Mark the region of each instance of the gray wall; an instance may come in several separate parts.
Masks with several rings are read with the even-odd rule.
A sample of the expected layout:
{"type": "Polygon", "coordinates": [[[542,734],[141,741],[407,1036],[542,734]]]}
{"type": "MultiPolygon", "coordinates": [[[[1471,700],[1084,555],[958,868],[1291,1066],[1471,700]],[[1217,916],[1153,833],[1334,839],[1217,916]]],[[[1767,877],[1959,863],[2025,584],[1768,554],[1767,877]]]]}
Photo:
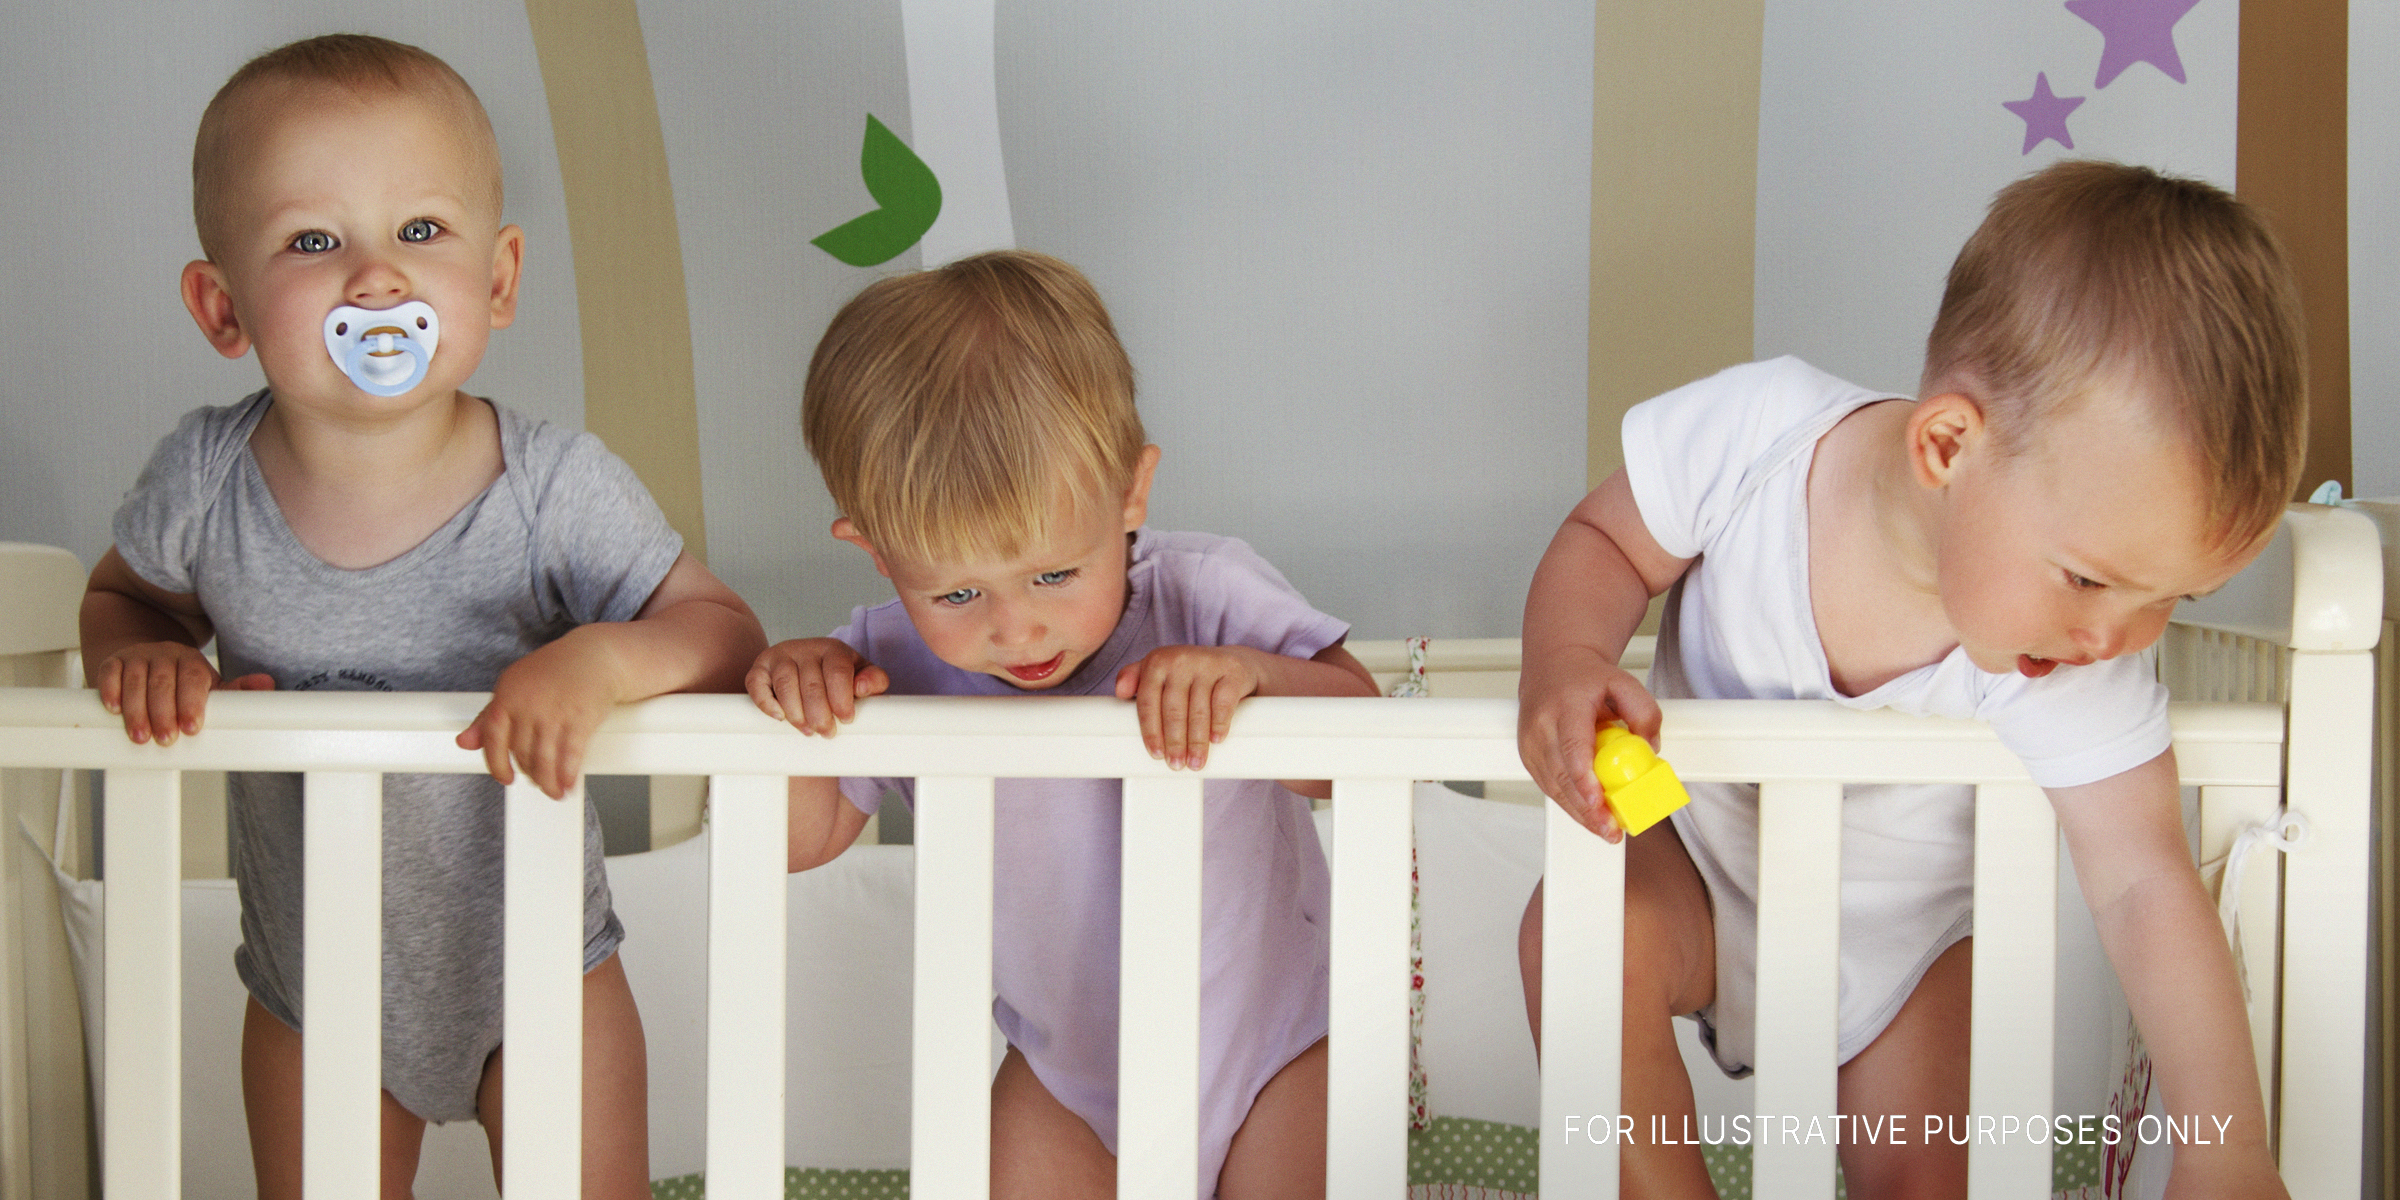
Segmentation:
{"type": "MultiPolygon", "coordinates": [[[[1324,5],[1305,13],[1247,0],[1191,18],[1170,6],[1004,3],[997,8],[998,109],[1019,243],[1078,261],[1112,304],[1142,377],[1144,414],[1167,454],[1154,509],[1157,524],[1247,537],[1326,610],[1352,620],[1362,636],[1513,634],[1534,559],[1583,484],[1592,14],[1571,0],[1481,12],[1430,3],[1324,5]]],[[[563,198],[530,31],[521,6],[497,0],[442,0],[401,9],[315,1],[18,9],[0,37],[0,143],[13,167],[0,182],[0,288],[0,538],[63,544],[89,563],[109,545],[108,519],[154,443],[191,406],[228,403],[260,384],[254,364],[220,360],[194,332],[174,293],[177,270],[198,252],[188,217],[189,139],[208,94],[249,54],[307,33],[356,28],[422,44],[458,66],[491,108],[506,160],[510,217],[529,233],[523,309],[469,386],[545,417],[581,424],[580,342],[563,198]]],[[[816,335],[842,299],[917,256],[863,271],[838,264],[807,240],[872,206],[856,172],[860,131],[869,112],[909,137],[908,85],[899,0],[866,4],[642,5],[688,280],[711,564],[757,606],[777,637],[819,632],[889,592],[859,554],[825,535],[833,511],[796,439],[798,385],[816,335]]]]}
{"type": "Polygon", "coordinates": [[[224,361],[202,340],[177,297],[177,273],[199,251],[190,216],[189,173],[192,139],[202,107],[233,69],[259,51],[313,33],[358,29],[421,44],[449,61],[474,85],[494,120],[504,159],[508,218],[527,230],[527,259],[518,321],[496,337],[471,387],[553,421],[582,424],[581,371],[572,268],[558,167],[524,8],[506,0],[436,0],[399,7],[321,0],[302,5],[238,1],[151,3],[14,6],[0,25],[0,210],[0,470],[0,539],[63,545],[90,564],[108,547],[112,513],[156,442],[183,412],[202,404],[228,404],[264,383],[253,360],[224,361]]]}
{"type": "Polygon", "coordinates": [[[879,270],[847,268],[808,240],[876,206],[859,180],[858,157],[866,114],[874,114],[904,140],[910,136],[903,40],[896,0],[869,3],[710,5],[644,2],[641,13],[674,191],[690,309],[705,504],[713,568],[758,610],[773,639],[826,634],[854,605],[889,598],[889,589],[863,556],[826,533],[836,513],[799,441],[799,388],[817,337],[844,299],[874,278],[918,265],[913,249],[879,270]]]}
{"type": "MultiPolygon", "coordinates": [[[[1165,5],[1000,3],[995,41],[999,123],[1017,244],[1061,255],[1087,270],[1110,305],[1140,375],[1143,416],[1164,453],[1153,522],[1246,537],[1323,609],[1353,621],[1361,636],[1514,634],[1533,562],[1583,485],[1592,18],[1588,5],[1553,3],[1483,11],[1430,3],[1321,5],[1311,12],[1245,0],[1192,13],[1165,5]]],[[[858,552],[825,534],[834,512],[796,438],[798,386],[817,330],[857,287],[916,261],[853,270],[806,241],[871,206],[855,167],[865,113],[910,137],[904,36],[897,0],[874,4],[706,10],[652,2],[642,10],[676,194],[692,307],[712,565],[760,609],[775,637],[821,632],[889,591],[858,552]]]]}
{"type": "Polygon", "coordinates": [[[1310,6],[1251,0],[1153,9],[1094,1],[1001,7],[999,101],[1019,243],[1082,263],[1108,298],[1141,377],[1144,420],[1163,450],[1153,523],[1244,536],[1325,610],[1352,620],[1363,637],[1515,635],[1533,564],[1584,486],[1592,19],[1589,5],[1466,6],[1423,2],[1310,6]]]}
{"type": "Polygon", "coordinates": [[[2238,8],[2231,0],[2202,0],[2173,30],[2187,82],[2178,83],[2146,63],[2133,64],[2105,88],[2093,88],[2103,40],[2095,29],[2052,0],[1955,5],[1893,4],[1879,0],[1769,0],[1763,44],[1755,335],[1759,356],[1794,353],[1867,386],[1914,395],[1921,370],[1923,346],[1950,262],[1998,187],[2062,157],[2100,157],[2136,162],[2233,186],[2238,8]],[[2038,72],[2046,75],[2054,95],[2086,99],[2067,119],[2073,151],[2048,141],[2024,153],[2025,123],[2002,105],[2031,95],[2038,72]]]}

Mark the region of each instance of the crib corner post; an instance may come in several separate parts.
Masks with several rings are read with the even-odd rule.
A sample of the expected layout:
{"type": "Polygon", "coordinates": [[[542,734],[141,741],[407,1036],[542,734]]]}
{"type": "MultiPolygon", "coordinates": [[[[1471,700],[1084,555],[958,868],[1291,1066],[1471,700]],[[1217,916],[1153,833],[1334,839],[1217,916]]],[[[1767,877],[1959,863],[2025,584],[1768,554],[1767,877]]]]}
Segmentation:
{"type": "Polygon", "coordinates": [[[2372,655],[2358,651],[2293,653],[2287,736],[2286,807],[2309,822],[2308,840],[2290,852],[2285,872],[2282,975],[2285,996],[2309,996],[2309,1003],[2284,1005],[2277,1079],[2276,1147],[2280,1172],[2294,1196],[2351,1196],[2359,1190],[2364,1150],[2369,899],[2369,824],[2374,703],[2372,655]]]}

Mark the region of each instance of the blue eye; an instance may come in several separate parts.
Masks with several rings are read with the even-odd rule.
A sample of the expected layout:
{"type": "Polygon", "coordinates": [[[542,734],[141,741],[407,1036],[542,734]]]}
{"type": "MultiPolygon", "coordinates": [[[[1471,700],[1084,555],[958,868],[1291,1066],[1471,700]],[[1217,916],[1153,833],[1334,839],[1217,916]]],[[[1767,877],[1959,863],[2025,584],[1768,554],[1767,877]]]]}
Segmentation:
{"type": "Polygon", "coordinates": [[[960,588],[933,598],[935,604],[956,607],[969,603],[980,595],[979,590],[972,588],[960,588]]]}
{"type": "Polygon", "coordinates": [[[338,244],[331,235],[321,231],[312,230],[296,235],[289,244],[291,248],[303,254],[320,254],[334,249],[338,244]]]}
{"type": "Polygon", "coordinates": [[[430,241],[442,228],[434,222],[427,219],[419,218],[404,224],[398,232],[399,239],[404,242],[419,243],[430,241]]]}
{"type": "Polygon", "coordinates": [[[1036,576],[1035,582],[1039,585],[1046,586],[1056,586],[1064,583],[1073,578],[1079,573],[1079,569],[1063,569],[1044,572],[1036,576]]]}

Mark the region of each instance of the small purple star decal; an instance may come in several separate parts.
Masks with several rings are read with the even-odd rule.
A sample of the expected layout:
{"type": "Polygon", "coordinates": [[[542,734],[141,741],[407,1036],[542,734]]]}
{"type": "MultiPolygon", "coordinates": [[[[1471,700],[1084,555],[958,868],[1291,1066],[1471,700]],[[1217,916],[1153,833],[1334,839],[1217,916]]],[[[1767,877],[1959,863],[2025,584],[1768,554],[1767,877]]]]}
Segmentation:
{"type": "Polygon", "coordinates": [[[2104,88],[2135,62],[2149,62],[2180,84],[2187,80],[2173,37],[2173,26],[2197,4],[2198,0],[2066,0],[2064,8],[2099,29],[2105,40],[2094,88],[2104,88]]]}
{"type": "Polygon", "coordinates": [[[2084,97],[2060,97],[2053,94],[2044,73],[2037,73],[2037,80],[2032,94],[2026,100],[2002,102],[2004,107],[2024,120],[2026,128],[2021,154],[2028,154],[2044,140],[2052,140],[2069,150],[2075,148],[2066,125],[2066,117],[2084,102],[2084,97]]]}

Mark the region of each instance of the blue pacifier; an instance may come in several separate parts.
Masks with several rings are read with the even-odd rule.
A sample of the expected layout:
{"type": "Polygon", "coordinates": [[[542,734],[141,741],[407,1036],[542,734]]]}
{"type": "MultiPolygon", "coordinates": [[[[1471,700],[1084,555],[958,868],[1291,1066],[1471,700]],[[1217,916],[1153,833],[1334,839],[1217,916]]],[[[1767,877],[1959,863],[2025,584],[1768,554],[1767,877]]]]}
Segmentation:
{"type": "Polygon", "coordinates": [[[376,396],[397,396],[410,390],[424,380],[439,340],[439,318],[432,306],[422,301],[410,301],[388,309],[372,310],[344,305],[328,314],[323,328],[326,347],[336,365],[361,389],[376,396]]]}

